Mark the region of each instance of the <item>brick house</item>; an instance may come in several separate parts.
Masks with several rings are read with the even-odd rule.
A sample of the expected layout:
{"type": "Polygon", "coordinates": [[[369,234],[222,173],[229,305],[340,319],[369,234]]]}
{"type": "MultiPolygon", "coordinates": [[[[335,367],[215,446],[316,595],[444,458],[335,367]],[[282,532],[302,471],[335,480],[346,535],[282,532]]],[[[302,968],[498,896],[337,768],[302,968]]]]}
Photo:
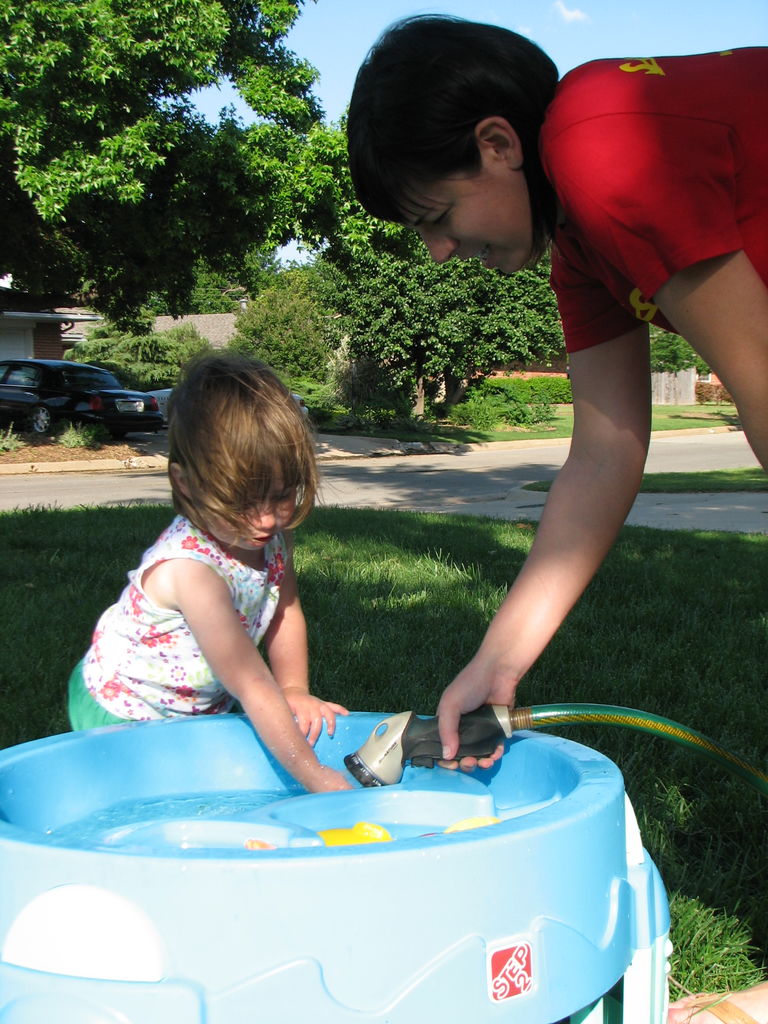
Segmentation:
{"type": "Polygon", "coordinates": [[[60,359],[64,353],[83,337],[81,324],[102,320],[100,316],[82,309],[51,307],[45,309],[32,297],[16,291],[0,282],[0,358],[37,358],[60,359]]]}

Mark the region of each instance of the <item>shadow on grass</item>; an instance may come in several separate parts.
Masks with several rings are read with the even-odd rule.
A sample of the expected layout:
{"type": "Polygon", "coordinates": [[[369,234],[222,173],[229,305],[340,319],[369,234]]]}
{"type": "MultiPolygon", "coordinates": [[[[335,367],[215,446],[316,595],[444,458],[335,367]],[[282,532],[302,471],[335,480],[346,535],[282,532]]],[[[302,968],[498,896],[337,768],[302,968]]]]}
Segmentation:
{"type": "Polygon", "coordinates": [[[732,427],[736,429],[741,429],[741,421],[737,411],[730,412],[714,407],[703,405],[696,410],[676,413],[665,415],[662,407],[657,407],[658,413],[667,419],[683,423],[689,420],[700,420],[710,418],[717,421],[718,425],[732,427]]]}

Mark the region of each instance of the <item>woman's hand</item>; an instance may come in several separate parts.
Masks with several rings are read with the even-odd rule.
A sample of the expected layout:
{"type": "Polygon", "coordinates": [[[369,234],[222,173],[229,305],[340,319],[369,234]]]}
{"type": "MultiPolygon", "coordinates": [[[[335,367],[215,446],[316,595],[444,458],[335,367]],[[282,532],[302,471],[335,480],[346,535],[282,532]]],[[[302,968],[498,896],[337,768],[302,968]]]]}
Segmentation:
{"type": "Polygon", "coordinates": [[[321,700],[299,687],[286,687],[282,691],[284,697],[293,714],[302,733],[311,745],[315,744],[321,733],[325,721],[327,731],[329,738],[334,735],[337,714],[348,715],[348,709],[338,704],[321,700]]]}
{"type": "Polygon", "coordinates": [[[459,724],[461,716],[474,710],[484,704],[514,705],[514,696],[518,680],[504,664],[502,657],[489,654],[481,647],[473,659],[444,691],[438,706],[439,729],[444,757],[441,766],[469,771],[476,767],[489,768],[502,756],[504,747],[501,743],[490,756],[482,758],[464,757],[459,761],[455,760],[459,744],[459,724]]]}

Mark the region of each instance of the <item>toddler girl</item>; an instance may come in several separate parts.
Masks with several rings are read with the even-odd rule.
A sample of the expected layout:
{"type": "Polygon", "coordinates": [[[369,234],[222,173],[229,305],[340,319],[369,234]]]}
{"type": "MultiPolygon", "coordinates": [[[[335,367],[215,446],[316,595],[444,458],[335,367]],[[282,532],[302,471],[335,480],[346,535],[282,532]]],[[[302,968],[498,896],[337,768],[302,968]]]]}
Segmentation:
{"type": "Polygon", "coordinates": [[[332,736],[336,714],[348,714],[345,708],[309,694],[306,624],[296,588],[290,532],[311,510],[318,484],[312,436],[291,394],[268,367],[238,355],[217,353],[195,360],[171,396],[169,431],[169,472],[176,518],[145,553],[118,601],[101,615],[89,650],[72,674],[69,687],[69,716],[74,730],[112,723],[229,712],[237,699],[272,756],[307,790],[315,792],[352,788],[343,774],[319,763],[312,749],[324,723],[332,736]],[[261,640],[269,660],[269,668],[256,647],[261,640]]]}

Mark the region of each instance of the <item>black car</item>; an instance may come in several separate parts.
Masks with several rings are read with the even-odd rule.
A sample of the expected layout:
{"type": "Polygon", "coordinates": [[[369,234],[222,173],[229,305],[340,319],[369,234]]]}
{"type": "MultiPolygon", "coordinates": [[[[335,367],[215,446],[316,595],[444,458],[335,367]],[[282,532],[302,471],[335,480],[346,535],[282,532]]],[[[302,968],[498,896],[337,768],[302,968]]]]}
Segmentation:
{"type": "Polygon", "coordinates": [[[125,389],[112,373],[100,367],[61,360],[33,359],[0,359],[0,419],[12,421],[20,430],[27,426],[40,435],[48,433],[55,421],[62,420],[87,424],[101,424],[116,438],[131,432],[158,431],[164,423],[155,398],[144,393],[125,389]]]}

